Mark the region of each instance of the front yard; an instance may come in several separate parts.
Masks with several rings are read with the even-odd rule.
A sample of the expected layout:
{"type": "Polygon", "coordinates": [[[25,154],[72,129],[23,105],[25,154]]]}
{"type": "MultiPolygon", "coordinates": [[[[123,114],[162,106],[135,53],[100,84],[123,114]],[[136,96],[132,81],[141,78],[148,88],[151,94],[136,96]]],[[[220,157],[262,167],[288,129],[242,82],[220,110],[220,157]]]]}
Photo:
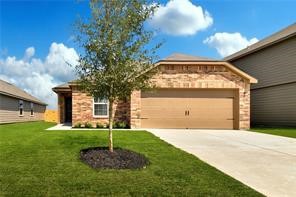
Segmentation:
{"type": "Polygon", "coordinates": [[[47,131],[43,130],[53,125],[50,123],[36,122],[34,123],[22,123],[16,124],[0,125],[0,196],[95,196],[102,195],[125,196],[235,196],[260,196],[262,195],[239,182],[203,162],[195,157],[180,150],[164,142],[147,132],[143,131],[118,131],[114,132],[114,136],[115,146],[123,147],[143,154],[148,157],[151,163],[146,169],[138,170],[93,170],[79,160],[79,151],[84,148],[96,146],[107,146],[107,132],[101,131],[47,131]]]}
{"type": "Polygon", "coordinates": [[[283,128],[278,127],[278,128],[259,127],[255,127],[250,129],[251,131],[258,132],[262,133],[275,135],[287,137],[296,138],[296,128],[289,127],[283,128]]]}

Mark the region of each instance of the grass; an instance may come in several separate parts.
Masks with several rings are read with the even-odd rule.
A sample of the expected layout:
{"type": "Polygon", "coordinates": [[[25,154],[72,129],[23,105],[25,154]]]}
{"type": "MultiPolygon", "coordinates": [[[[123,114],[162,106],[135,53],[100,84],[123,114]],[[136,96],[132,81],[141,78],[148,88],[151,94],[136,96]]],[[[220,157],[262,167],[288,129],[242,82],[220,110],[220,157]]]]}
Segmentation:
{"type": "Polygon", "coordinates": [[[287,137],[296,138],[296,128],[289,127],[285,128],[275,128],[271,127],[273,128],[263,127],[255,127],[250,129],[251,131],[258,132],[262,133],[275,135],[287,137]]]}
{"type": "Polygon", "coordinates": [[[141,153],[147,156],[151,163],[146,169],[138,170],[95,170],[90,168],[79,160],[79,151],[84,148],[98,146],[107,146],[107,131],[44,131],[53,124],[41,122],[35,122],[33,123],[20,123],[16,124],[0,125],[0,196],[98,196],[102,195],[107,196],[261,196],[261,194],[203,162],[195,157],[180,150],[168,144],[149,133],[144,131],[115,131],[114,136],[115,146],[122,147],[141,153]]]}

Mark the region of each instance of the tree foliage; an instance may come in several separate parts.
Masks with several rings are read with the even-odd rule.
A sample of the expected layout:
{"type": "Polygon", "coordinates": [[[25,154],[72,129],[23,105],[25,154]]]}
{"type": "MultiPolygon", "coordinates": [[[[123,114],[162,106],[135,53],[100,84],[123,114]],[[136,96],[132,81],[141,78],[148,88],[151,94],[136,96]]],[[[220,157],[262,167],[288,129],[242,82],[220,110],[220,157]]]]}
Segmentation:
{"type": "Polygon", "coordinates": [[[151,70],[147,72],[151,67],[156,57],[155,53],[161,44],[156,44],[151,47],[147,46],[153,37],[153,31],[148,31],[145,27],[145,23],[153,14],[158,5],[145,0],[93,0],[90,2],[91,16],[86,22],[80,20],[77,24],[78,33],[77,40],[80,45],[84,50],[84,54],[80,56],[79,63],[76,67],[76,71],[79,77],[78,81],[81,88],[93,96],[101,99],[106,98],[109,100],[109,111],[110,133],[112,139],[113,104],[116,100],[128,98],[133,91],[151,87],[149,80],[154,73],[151,70]]]}
{"type": "Polygon", "coordinates": [[[155,51],[160,46],[159,44],[149,49],[145,46],[152,40],[153,32],[145,30],[144,25],[145,21],[152,15],[157,5],[148,5],[146,0],[93,0],[90,4],[92,15],[88,23],[78,22],[79,33],[78,39],[84,49],[85,54],[80,57],[79,64],[76,68],[81,84],[85,90],[95,97],[104,98],[112,98],[113,100],[127,98],[133,90],[138,89],[146,88],[150,86],[149,82],[150,72],[143,74],[146,70],[150,69],[155,58],[155,51]]]}

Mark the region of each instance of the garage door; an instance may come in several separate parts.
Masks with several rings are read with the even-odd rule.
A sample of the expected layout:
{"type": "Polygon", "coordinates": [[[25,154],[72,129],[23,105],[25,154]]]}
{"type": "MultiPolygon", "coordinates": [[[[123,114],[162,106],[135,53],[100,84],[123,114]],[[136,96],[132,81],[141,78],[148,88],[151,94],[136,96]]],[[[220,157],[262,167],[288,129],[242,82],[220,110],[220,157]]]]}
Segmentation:
{"type": "Polygon", "coordinates": [[[233,129],[234,125],[234,90],[201,90],[197,89],[193,90],[173,89],[160,89],[152,92],[142,92],[141,107],[141,128],[199,128],[222,129],[233,129]]]}

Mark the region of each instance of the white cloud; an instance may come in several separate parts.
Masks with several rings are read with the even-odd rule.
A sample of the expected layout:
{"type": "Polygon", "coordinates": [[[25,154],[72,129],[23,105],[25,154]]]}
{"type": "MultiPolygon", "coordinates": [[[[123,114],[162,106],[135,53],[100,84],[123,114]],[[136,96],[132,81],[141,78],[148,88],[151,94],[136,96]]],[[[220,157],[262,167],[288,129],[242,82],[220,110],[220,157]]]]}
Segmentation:
{"type": "Polygon", "coordinates": [[[48,56],[47,56],[45,61],[46,67],[50,67],[50,69],[48,69],[48,73],[53,76],[60,81],[68,81],[74,78],[73,67],[70,66],[76,65],[78,58],[79,58],[77,53],[76,52],[73,48],[68,48],[63,44],[52,43],[49,52],[48,56]]]}
{"type": "Polygon", "coordinates": [[[35,48],[34,47],[30,47],[28,48],[27,48],[25,52],[24,59],[27,60],[34,56],[35,52],[35,48]]]}
{"type": "Polygon", "coordinates": [[[240,50],[257,42],[258,42],[258,39],[254,37],[248,40],[248,39],[237,32],[235,33],[231,33],[224,32],[220,33],[216,33],[213,35],[207,38],[202,42],[210,46],[215,48],[218,52],[220,56],[225,57],[234,53],[240,50]]]}
{"type": "Polygon", "coordinates": [[[201,6],[194,5],[188,0],[170,0],[165,6],[161,4],[149,21],[152,27],[159,29],[163,32],[167,34],[176,35],[193,35],[200,31],[205,29],[213,24],[213,19],[208,11],[204,10],[201,6]]]}
{"type": "Polygon", "coordinates": [[[43,101],[47,103],[49,108],[56,108],[57,102],[57,96],[52,90],[53,87],[71,80],[75,78],[74,68],[68,65],[67,62],[72,65],[76,65],[79,58],[77,52],[73,48],[69,48],[63,44],[52,43],[49,49],[49,53],[44,60],[38,58],[34,58],[35,51],[34,47],[30,47],[26,49],[23,59],[18,59],[14,56],[9,56],[4,59],[2,57],[0,60],[0,78],[4,80],[12,83],[36,97],[43,101]]]}

